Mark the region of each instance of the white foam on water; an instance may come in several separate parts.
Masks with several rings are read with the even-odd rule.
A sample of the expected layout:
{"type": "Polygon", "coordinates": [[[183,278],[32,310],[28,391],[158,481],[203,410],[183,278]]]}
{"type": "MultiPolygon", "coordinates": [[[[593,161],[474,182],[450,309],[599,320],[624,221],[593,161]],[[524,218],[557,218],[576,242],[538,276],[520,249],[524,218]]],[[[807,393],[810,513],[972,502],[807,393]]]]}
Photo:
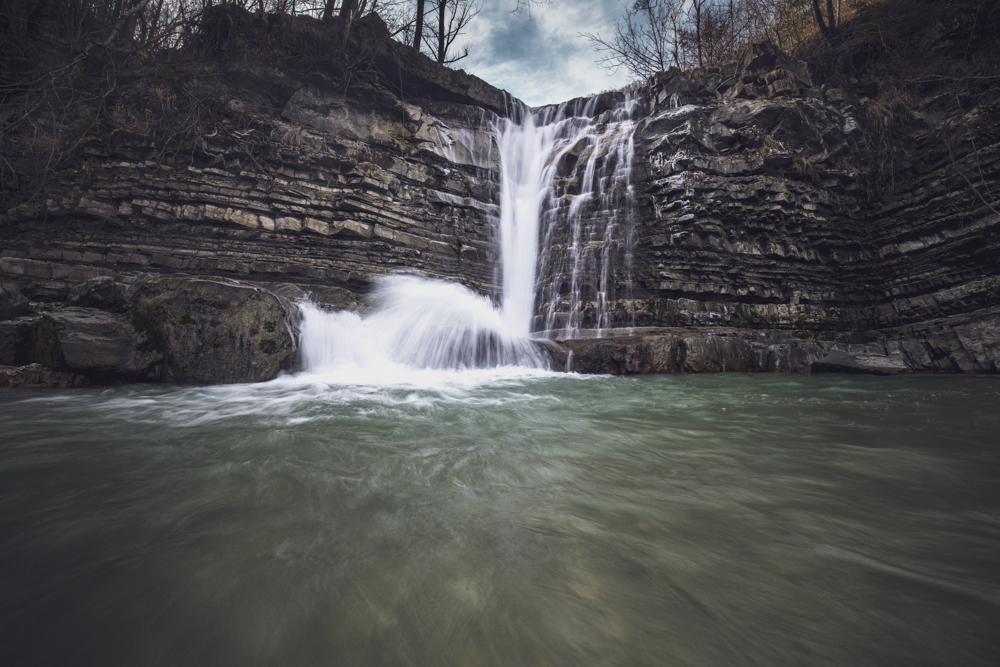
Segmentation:
{"type": "Polygon", "coordinates": [[[377,307],[368,315],[351,312],[327,312],[310,303],[301,304],[300,360],[307,375],[325,383],[379,387],[466,388],[492,382],[547,374],[546,363],[531,340],[513,332],[508,322],[490,300],[458,284],[412,276],[388,276],[380,279],[373,297],[377,307]]]}

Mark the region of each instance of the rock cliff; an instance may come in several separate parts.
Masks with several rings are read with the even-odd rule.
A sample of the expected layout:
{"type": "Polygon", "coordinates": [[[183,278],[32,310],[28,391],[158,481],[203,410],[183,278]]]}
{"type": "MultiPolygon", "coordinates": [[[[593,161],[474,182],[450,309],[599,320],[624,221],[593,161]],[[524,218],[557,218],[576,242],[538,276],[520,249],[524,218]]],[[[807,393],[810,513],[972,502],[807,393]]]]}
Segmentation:
{"type": "MultiPolygon", "coordinates": [[[[986,82],[964,97],[938,80],[923,82],[920,97],[909,100],[887,152],[879,129],[881,100],[877,78],[825,84],[810,66],[762,44],[727,66],[661,73],[640,90],[641,117],[635,132],[633,257],[628,296],[623,289],[611,307],[614,326],[631,328],[639,337],[548,345],[555,366],[590,372],[648,372],[718,370],[916,370],[996,372],[1000,369],[1000,233],[1000,103],[986,82]],[[879,173],[887,155],[892,158],[891,180],[874,178],[879,173]]],[[[295,288],[332,307],[354,307],[375,275],[404,268],[455,279],[482,293],[497,295],[498,164],[490,124],[517,102],[474,77],[442,68],[390,39],[375,18],[357,28],[350,39],[379,46],[354,82],[264,58],[179,60],[135,76],[119,95],[158,100],[164,110],[183,94],[213,101],[218,120],[212,130],[170,150],[130,125],[84,145],[79,161],[56,174],[43,193],[0,216],[0,284],[37,302],[62,303],[84,281],[149,273],[214,277],[277,290],[295,288]]],[[[961,16],[943,17],[928,46],[943,54],[969,35],[961,16]]],[[[20,347],[21,313],[0,332],[20,347]]],[[[620,97],[610,93],[591,106],[595,115],[606,113],[620,97]]],[[[570,187],[582,173],[571,163],[559,175],[570,187]]],[[[17,359],[60,367],[39,351],[17,359]]],[[[138,356],[129,362],[138,376],[148,372],[138,356]]],[[[975,47],[989,53],[996,35],[975,47]]],[[[63,311],[58,317],[92,317],[63,311]]]]}
{"type": "Polygon", "coordinates": [[[352,303],[354,290],[366,288],[368,276],[407,266],[434,275],[456,277],[483,292],[494,289],[492,221],[496,211],[488,116],[504,112],[505,95],[473,77],[441,67],[388,38],[384,24],[374,15],[356,24],[351,37],[363,44],[378,43],[382,50],[364,65],[377,73],[344,86],[334,72],[294,70],[262,57],[230,62],[182,58],[135,74],[115,103],[135,106],[153,99],[159,103],[139,110],[163,116],[186,95],[220,119],[207,131],[168,151],[153,128],[112,117],[106,135],[88,141],[78,162],[58,174],[42,195],[5,213],[0,221],[3,231],[0,267],[3,283],[35,299],[60,300],[81,280],[132,272],[177,272],[300,285],[341,306],[352,303]]]}

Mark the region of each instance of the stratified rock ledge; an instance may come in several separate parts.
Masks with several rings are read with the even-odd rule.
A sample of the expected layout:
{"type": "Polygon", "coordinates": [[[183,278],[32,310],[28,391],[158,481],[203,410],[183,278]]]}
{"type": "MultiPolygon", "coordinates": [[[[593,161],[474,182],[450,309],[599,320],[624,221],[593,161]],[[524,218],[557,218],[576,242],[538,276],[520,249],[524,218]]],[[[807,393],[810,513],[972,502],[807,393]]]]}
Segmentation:
{"type": "Polygon", "coordinates": [[[863,342],[844,335],[822,339],[805,332],[778,330],[751,331],[735,329],[664,329],[652,334],[619,337],[537,342],[538,347],[546,354],[554,370],[591,374],[627,375],[664,373],[737,372],[844,373],[884,375],[918,372],[992,374],[1000,372],[1000,319],[976,323],[976,331],[967,331],[968,327],[941,330],[928,337],[915,337],[899,331],[869,334],[863,342]]]}

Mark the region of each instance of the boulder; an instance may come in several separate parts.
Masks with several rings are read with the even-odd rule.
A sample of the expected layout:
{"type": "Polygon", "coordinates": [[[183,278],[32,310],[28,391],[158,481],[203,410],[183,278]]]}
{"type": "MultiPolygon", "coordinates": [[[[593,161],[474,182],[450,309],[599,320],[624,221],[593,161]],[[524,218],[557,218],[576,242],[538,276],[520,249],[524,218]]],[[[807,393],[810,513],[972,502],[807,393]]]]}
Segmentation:
{"type": "Polygon", "coordinates": [[[73,371],[90,374],[110,375],[129,380],[157,379],[162,368],[163,356],[158,342],[151,338],[148,332],[120,315],[91,308],[66,308],[53,312],[44,314],[32,328],[30,346],[31,360],[52,369],[73,371]]]}
{"type": "Polygon", "coordinates": [[[701,334],[684,337],[683,345],[684,349],[677,357],[682,360],[682,370],[689,372],[756,372],[762,370],[759,357],[747,341],[737,336],[717,336],[710,334],[701,334]]]}
{"type": "Polygon", "coordinates": [[[128,285],[117,281],[113,278],[108,276],[102,276],[85,281],[71,289],[65,303],[66,307],[80,307],[95,308],[111,312],[123,313],[129,310],[130,305],[127,301],[128,285]]]}
{"type": "Polygon", "coordinates": [[[887,375],[905,372],[909,370],[901,361],[892,357],[875,355],[853,354],[841,351],[834,351],[811,363],[811,373],[835,373],[887,375]]]}
{"type": "Polygon", "coordinates": [[[684,350],[683,345],[676,336],[634,336],[614,338],[565,341],[561,343],[571,351],[566,366],[568,370],[588,374],[604,374],[623,375],[676,372],[682,370],[684,350]]]}
{"type": "Polygon", "coordinates": [[[136,305],[124,315],[137,329],[148,333],[164,356],[162,379],[170,382],[214,384],[267,381],[276,377],[281,363],[295,348],[286,323],[287,313],[276,296],[266,290],[233,282],[184,276],[166,276],[137,283],[131,291],[131,298],[136,305]]]}

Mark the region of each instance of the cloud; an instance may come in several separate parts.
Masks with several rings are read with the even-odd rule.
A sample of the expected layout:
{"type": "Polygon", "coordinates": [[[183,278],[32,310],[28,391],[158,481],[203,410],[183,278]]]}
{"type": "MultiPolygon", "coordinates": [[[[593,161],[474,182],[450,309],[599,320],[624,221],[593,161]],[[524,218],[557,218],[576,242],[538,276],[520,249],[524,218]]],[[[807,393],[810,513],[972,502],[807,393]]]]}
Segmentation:
{"type": "Polygon", "coordinates": [[[579,34],[585,32],[610,35],[615,20],[622,12],[623,6],[615,0],[558,0],[528,13],[512,14],[515,0],[488,0],[480,14],[469,24],[466,39],[471,46],[470,56],[455,65],[510,93],[532,106],[556,103],[623,86],[632,80],[624,70],[613,74],[596,66],[596,54],[585,37],[579,34]]]}

